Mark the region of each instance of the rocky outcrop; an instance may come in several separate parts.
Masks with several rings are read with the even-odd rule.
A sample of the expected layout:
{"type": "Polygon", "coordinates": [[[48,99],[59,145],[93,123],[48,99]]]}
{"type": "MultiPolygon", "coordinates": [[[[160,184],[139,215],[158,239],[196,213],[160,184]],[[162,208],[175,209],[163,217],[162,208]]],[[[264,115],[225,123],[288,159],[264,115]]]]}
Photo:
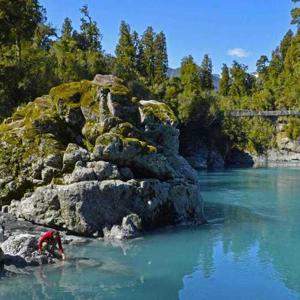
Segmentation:
{"type": "Polygon", "coordinates": [[[247,151],[239,151],[235,149],[231,150],[230,154],[226,158],[226,165],[232,167],[292,167],[296,167],[300,166],[300,140],[295,140],[288,136],[286,131],[288,120],[287,118],[279,118],[274,124],[275,131],[274,142],[273,148],[269,149],[263,154],[251,153],[247,151]]]}
{"type": "Polygon", "coordinates": [[[44,264],[53,263],[55,259],[43,254],[43,255],[39,254],[37,247],[38,243],[38,240],[36,236],[29,234],[20,234],[18,235],[9,237],[8,239],[1,244],[1,248],[4,253],[4,260],[5,264],[12,265],[20,268],[28,266],[32,266],[44,264]]]}
{"type": "MultiPolygon", "coordinates": [[[[41,265],[57,263],[59,259],[47,253],[41,255],[38,251],[38,240],[49,228],[36,225],[24,220],[18,219],[7,213],[0,213],[0,222],[3,236],[3,240],[0,241],[0,278],[3,276],[13,276],[19,274],[27,274],[33,270],[33,267],[41,265]]],[[[66,235],[62,232],[62,243],[76,246],[89,242],[89,239],[70,235],[66,235]]]]}
{"type": "Polygon", "coordinates": [[[215,148],[208,148],[205,144],[199,143],[193,144],[195,143],[191,143],[191,144],[186,146],[183,152],[183,154],[186,159],[193,168],[197,170],[217,170],[224,169],[225,164],[224,159],[224,158],[219,151],[215,148]]]}
{"type": "Polygon", "coordinates": [[[300,166],[300,140],[293,140],[282,133],[277,134],[277,148],[269,150],[265,155],[259,156],[255,156],[255,165],[281,166],[300,166]]]}
{"type": "Polygon", "coordinates": [[[236,150],[232,150],[226,159],[226,166],[230,167],[241,168],[249,168],[254,166],[255,164],[255,158],[250,153],[242,151],[236,150]]]}
{"type": "Polygon", "coordinates": [[[105,228],[103,229],[104,237],[107,240],[122,240],[137,237],[141,232],[142,228],[142,224],[141,220],[139,216],[135,214],[131,214],[123,218],[122,223],[121,225],[113,225],[111,229],[105,228]]]}
{"type": "Polygon", "coordinates": [[[140,101],[138,105],[131,101],[127,88],[121,84],[121,80],[111,76],[97,75],[93,82],[86,81],[61,85],[51,90],[49,95],[38,99],[21,108],[10,118],[0,125],[0,202],[4,210],[16,216],[37,224],[64,229],[81,235],[96,236],[103,236],[103,229],[117,225],[124,231],[121,224],[124,217],[135,213],[141,220],[142,230],[184,222],[203,223],[202,204],[197,175],[184,158],[178,154],[179,144],[178,140],[179,132],[176,126],[176,119],[172,111],[166,104],[156,101],[140,101]]]}

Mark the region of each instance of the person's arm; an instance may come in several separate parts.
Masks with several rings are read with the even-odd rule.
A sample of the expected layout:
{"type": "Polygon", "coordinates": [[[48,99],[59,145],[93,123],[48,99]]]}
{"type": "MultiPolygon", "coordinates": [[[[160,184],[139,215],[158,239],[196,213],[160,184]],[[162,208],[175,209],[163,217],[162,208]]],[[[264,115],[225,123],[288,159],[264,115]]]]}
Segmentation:
{"type": "Polygon", "coordinates": [[[47,240],[48,236],[48,232],[46,233],[39,239],[38,244],[38,249],[41,254],[42,251],[42,246],[43,242],[47,240]]]}
{"type": "Polygon", "coordinates": [[[42,247],[42,238],[40,238],[38,242],[38,249],[39,253],[41,253],[42,247]]]}
{"type": "Polygon", "coordinates": [[[62,246],[62,243],[60,235],[57,239],[58,244],[59,248],[59,254],[61,255],[62,259],[65,259],[64,250],[62,246]]]}

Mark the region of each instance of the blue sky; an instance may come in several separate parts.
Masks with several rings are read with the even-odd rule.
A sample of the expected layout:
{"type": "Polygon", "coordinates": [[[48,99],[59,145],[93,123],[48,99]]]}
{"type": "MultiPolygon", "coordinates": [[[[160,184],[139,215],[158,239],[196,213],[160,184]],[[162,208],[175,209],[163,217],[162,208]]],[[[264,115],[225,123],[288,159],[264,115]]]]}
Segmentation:
{"type": "Polygon", "coordinates": [[[167,37],[169,60],[170,67],[179,67],[182,57],[191,54],[199,64],[204,54],[208,53],[212,59],[215,73],[219,73],[223,63],[231,64],[234,59],[249,66],[249,71],[254,71],[256,62],[261,54],[270,55],[272,51],[278,44],[288,29],[292,28],[290,24],[290,11],[294,4],[289,0],[40,0],[41,4],[46,8],[48,21],[59,29],[65,17],[70,17],[75,28],[79,27],[80,17],[79,9],[84,3],[88,5],[92,16],[101,29],[103,36],[102,44],[107,53],[114,53],[115,47],[118,40],[119,27],[121,20],[125,20],[135,30],[142,33],[149,24],[154,27],[155,31],[164,31],[167,37]]]}

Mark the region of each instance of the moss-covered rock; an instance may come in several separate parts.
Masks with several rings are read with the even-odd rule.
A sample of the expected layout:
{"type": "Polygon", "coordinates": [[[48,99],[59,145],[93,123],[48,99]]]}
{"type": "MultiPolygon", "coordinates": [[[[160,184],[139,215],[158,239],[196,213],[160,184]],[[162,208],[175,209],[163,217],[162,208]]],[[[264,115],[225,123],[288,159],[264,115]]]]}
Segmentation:
{"type": "MultiPolygon", "coordinates": [[[[91,150],[93,149],[97,137],[101,135],[104,130],[100,123],[99,88],[109,88],[111,94],[119,100],[127,97],[128,89],[119,83],[115,86],[109,85],[102,86],[90,81],[84,80],[82,81],[63,84],[50,90],[49,94],[18,108],[14,114],[0,125],[0,176],[2,184],[0,195],[0,203],[9,203],[11,199],[20,199],[26,191],[30,191],[36,186],[42,185],[50,181],[55,177],[60,176],[57,170],[52,170],[45,162],[50,155],[59,157],[61,161],[68,144],[73,143],[91,150]],[[15,187],[10,189],[7,185],[15,187]],[[20,180],[20,178],[26,178],[26,180],[20,180]]],[[[114,125],[123,121],[111,123],[114,125]]]]}
{"type": "Polygon", "coordinates": [[[174,113],[169,106],[164,103],[153,100],[147,101],[145,101],[144,100],[139,102],[140,106],[139,107],[141,114],[141,121],[144,123],[148,123],[159,122],[161,123],[174,125],[177,121],[177,119],[174,113]]]}
{"type": "Polygon", "coordinates": [[[177,121],[175,116],[172,110],[164,103],[159,102],[154,100],[146,101],[139,101],[139,108],[141,117],[141,121],[143,125],[146,129],[143,135],[149,140],[151,144],[158,145],[159,151],[160,151],[167,155],[171,155],[177,153],[179,148],[179,132],[176,126],[177,121]]]}
{"type": "Polygon", "coordinates": [[[0,125],[0,206],[12,202],[9,210],[16,215],[39,224],[64,228],[85,235],[101,233],[104,225],[113,225],[128,214],[133,213],[140,215],[144,226],[151,228],[165,224],[171,224],[181,221],[202,221],[201,201],[198,197],[199,187],[197,177],[187,163],[178,154],[178,131],[175,126],[177,120],[170,108],[165,104],[155,101],[143,101],[138,105],[132,101],[132,96],[119,79],[112,76],[98,75],[94,81],[83,81],[63,84],[52,89],[48,95],[39,98],[20,108],[0,125]],[[170,216],[163,222],[165,212],[170,216]],[[191,217],[190,210],[194,212],[191,217]]]}

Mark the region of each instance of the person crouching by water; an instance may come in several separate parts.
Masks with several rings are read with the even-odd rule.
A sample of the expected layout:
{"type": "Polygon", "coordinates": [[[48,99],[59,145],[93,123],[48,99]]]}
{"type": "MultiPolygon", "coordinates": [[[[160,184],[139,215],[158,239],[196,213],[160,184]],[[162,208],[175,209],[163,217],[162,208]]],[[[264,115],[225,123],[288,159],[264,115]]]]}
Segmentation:
{"type": "Polygon", "coordinates": [[[54,252],[56,251],[58,245],[59,254],[59,257],[61,257],[61,259],[65,260],[64,249],[63,251],[62,243],[59,231],[53,230],[49,230],[39,239],[38,246],[39,251],[41,254],[45,252],[46,251],[50,254],[56,257],[58,255],[54,252]]]}

